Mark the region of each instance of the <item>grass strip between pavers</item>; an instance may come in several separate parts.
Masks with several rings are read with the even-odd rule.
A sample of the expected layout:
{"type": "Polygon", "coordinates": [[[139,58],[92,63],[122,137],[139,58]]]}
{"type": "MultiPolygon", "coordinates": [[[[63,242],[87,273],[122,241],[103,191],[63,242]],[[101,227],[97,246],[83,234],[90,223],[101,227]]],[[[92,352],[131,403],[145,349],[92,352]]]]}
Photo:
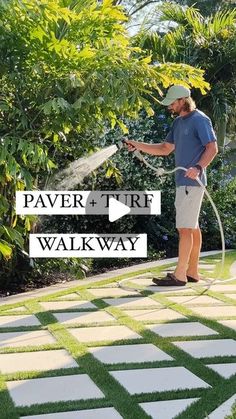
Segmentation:
{"type": "Polygon", "coordinates": [[[18,419],[19,417],[16,409],[8,391],[7,388],[6,384],[2,376],[0,374],[0,414],[1,419],[18,419]]]}
{"type": "MultiPolygon", "coordinates": [[[[145,327],[146,322],[137,321],[129,317],[122,311],[130,309],[110,306],[103,301],[103,297],[95,297],[89,292],[92,287],[104,287],[124,278],[130,278],[147,272],[147,270],[141,270],[117,277],[110,280],[100,280],[89,285],[82,285],[43,297],[36,298],[19,303],[9,304],[0,307],[0,315],[14,315],[14,311],[7,314],[5,310],[25,306],[27,313],[36,315],[43,326],[31,327],[1,328],[0,332],[15,331],[48,330],[57,340],[57,344],[44,345],[36,347],[8,348],[0,353],[10,353],[65,348],[78,363],[78,368],[55,370],[38,372],[34,371],[0,375],[0,405],[1,419],[17,419],[21,416],[75,410],[114,406],[124,419],[141,419],[149,417],[138,404],[142,402],[197,397],[201,398],[178,415],[178,419],[204,419],[208,413],[212,411],[233,395],[236,390],[236,375],[227,380],[204,364],[209,363],[224,363],[235,362],[235,357],[213,357],[201,359],[194,358],[173,344],[173,340],[189,341],[215,339],[235,339],[236,332],[228,327],[222,325],[215,319],[205,318],[194,313],[194,307],[186,307],[182,304],[173,303],[168,297],[177,293],[154,294],[150,291],[143,290],[139,293],[143,296],[147,296],[160,303],[165,307],[187,316],[187,319],[178,320],[178,322],[189,321],[199,322],[217,331],[218,335],[182,337],[161,337],[145,327]],[[95,346],[105,345],[143,343],[151,343],[172,357],[174,361],[167,361],[109,365],[103,364],[89,353],[88,349],[93,343],[82,344],[70,334],[70,328],[76,325],[64,325],[58,322],[51,312],[44,310],[39,301],[47,301],[79,291],[78,300],[90,300],[99,310],[104,310],[116,318],[116,325],[124,325],[140,335],[142,339],[123,340],[108,342],[96,342],[95,346]],[[104,399],[79,400],[20,407],[15,407],[6,388],[5,381],[43,377],[60,376],[79,373],[88,375],[105,395],[104,399]],[[182,366],[210,385],[211,388],[169,391],[136,395],[131,395],[109,374],[109,370],[148,368],[160,368],[166,366],[182,366]]],[[[230,305],[236,305],[235,300],[214,291],[199,288],[194,290],[197,295],[208,295],[230,305]]],[[[236,252],[226,254],[226,265],[222,277],[226,278],[229,274],[229,266],[236,260],[236,252]]],[[[174,265],[171,264],[148,270],[158,275],[162,270],[174,265]]],[[[95,311],[79,309],[77,310],[60,310],[60,312],[78,312],[95,311]]],[[[218,255],[208,257],[203,260],[210,263],[218,255]]],[[[220,263],[218,263],[214,272],[214,276],[218,275],[220,263]]],[[[89,327],[93,324],[83,325],[78,323],[77,327],[89,327]]],[[[108,323],[102,323],[97,326],[108,326],[108,323]]],[[[25,312],[19,312],[15,314],[26,314],[25,312]]],[[[177,321],[166,321],[171,324],[177,321]]],[[[189,289],[185,291],[188,296],[189,289]]],[[[156,321],[152,324],[161,323],[156,321]]]]}
{"type": "Polygon", "coordinates": [[[195,418],[195,419],[199,418],[205,419],[207,416],[207,412],[212,411],[228,399],[235,394],[236,384],[236,375],[230,379],[224,381],[223,386],[221,382],[209,391],[207,391],[202,395],[201,399],[197,401],[186,409],[185,412],[180,413],[175,419],[180,419],[195,418]]]}
{"type": "MultiPolygon", "coordinates": [[[[106,398],[120,413],[124,417],[132,419],[139,417],[140,419],[144,419],[149,417],[132,399],[130,395],[109,373],[106,367],[88,352],[86,346],[75,339],[63,325],[59,324],[55,326],[55,317],[50,313],[41,311],[41,306],[35,302],[33,303],[28,303],[28,308],[31,309],[31,313],[34,313],[43,325],[47,325],[49,330],[63,347],[69,352],[76,361],[80,367],[82,372],[88,375],[104,394],[106,398]]],[[[89,402],[87,407],[90,406],[89,402]]]]}

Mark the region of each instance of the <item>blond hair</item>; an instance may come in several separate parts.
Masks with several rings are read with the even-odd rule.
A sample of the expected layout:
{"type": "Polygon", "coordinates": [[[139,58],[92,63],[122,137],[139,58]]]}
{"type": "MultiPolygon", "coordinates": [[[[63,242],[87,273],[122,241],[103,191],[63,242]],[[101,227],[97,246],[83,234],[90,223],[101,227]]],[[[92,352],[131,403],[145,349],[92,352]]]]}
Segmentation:
{"type": "Polygon", "coordinates": [[[196,109],[196,104],[194,100],[190,97],[186,97],[188,98],[183,98],[184,102],[184,105],[183,110],[187,112],[190,112],[196,109]]]}

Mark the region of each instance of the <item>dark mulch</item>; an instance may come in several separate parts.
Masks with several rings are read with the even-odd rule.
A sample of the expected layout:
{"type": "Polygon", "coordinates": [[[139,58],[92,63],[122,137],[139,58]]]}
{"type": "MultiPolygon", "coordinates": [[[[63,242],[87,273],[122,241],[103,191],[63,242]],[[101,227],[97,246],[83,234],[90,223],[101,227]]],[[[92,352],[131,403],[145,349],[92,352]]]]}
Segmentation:
{"type": "Polygon", "coordinates": [[[26,279],[22,282],[17,281],[16,279],[4,284],[1,280],[0,298],[25,292],[46,287],[51,285],[68,282],[77,279],[73,275],[66,273],[56,272],[45,275],[41,275],[37,277],[29,279],[26,279]]]}

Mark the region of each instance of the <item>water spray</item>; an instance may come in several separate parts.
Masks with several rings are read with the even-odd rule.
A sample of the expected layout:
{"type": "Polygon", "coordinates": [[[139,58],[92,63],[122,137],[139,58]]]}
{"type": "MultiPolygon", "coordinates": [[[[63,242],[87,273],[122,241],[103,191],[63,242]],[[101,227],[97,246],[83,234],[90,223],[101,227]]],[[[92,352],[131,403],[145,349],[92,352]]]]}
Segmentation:
{"type": "Polygon", "coordinates": [[[64,169],[55,174],[47,185],[47,190],[74,190],[78,185],[82,183],[85,177],[95,170],[100,166],[108,159],[118,151],[123,145],[122,143],[118,143],[118,145],[112,145],[98,151],[86,157],[80,158],[76,160],[71,163],[64,169]]]}

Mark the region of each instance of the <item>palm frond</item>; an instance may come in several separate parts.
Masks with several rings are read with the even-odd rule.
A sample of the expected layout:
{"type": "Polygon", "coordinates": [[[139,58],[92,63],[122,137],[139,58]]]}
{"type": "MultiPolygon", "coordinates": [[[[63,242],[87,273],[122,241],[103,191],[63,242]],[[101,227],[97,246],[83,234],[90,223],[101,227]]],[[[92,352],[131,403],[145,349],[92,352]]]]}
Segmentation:
{"type": "Polygon", "coordinates": [[[146,33],[139,33],[137,38],[136,36],[136,39],[138,39],[138,45],[141,49],[145,50],[149,53],[151,52],[155,57],[159,57],[162,56],[163,52],[162,41],[161,37],[157,32],[153,32],[149,33],[145,32],[146,33]]]}
{"type": "Polygon", "coordinates": [[[165,21],[172,21],[180,25],[182,25],[186,24],[186,16],[185,9],[184,7],[174,3],[171,3],[167,2],[169,3],[164,3],[162,7],[161,6],[161,11],[162,13],[160,17],[160,21],[164,22],[165,21]]]}
{"type": "Polygon", "coordinates": [[[183,59],[183,53],[185,49],[186,45],[186,41],[185,30],[183,26],[178,26],[174,31],[170,32],[169,32],[163,37],[162,42],[162,52],[166,59],[173,61],[175,60],[179,61],[179,59],[181,55],[183,59]]]}
{"type": "Polygon", "coordinates": [[[219,10],[215,15],[210,17],[208,21],[205,22],[205,26],[206,30],[205,32],[207,35],[208,39],[214,38],[216,36],[220,34],[222,34],[225,39],[226,37],[226,39],[231,36],[231,30],[235,30],[236,18],[236,9],[231,9],[233,10],[219,10]]]}
{"type": "Polygon", "coordinates": [[[188,7],[185,12],[186,20],[188,24],[188,26],[198,33],[204,32],[204,18],[201,14],[196,8],[192,7],[188,7]]]}
{"type": "Polygon", "coordinates": [[[216,33],[223,29],[226,29],[235,25],[236,21],[236,9],[231,9],[233,10],[221,10],[217,12],[212,20],[212,25],[216,33]]]}

